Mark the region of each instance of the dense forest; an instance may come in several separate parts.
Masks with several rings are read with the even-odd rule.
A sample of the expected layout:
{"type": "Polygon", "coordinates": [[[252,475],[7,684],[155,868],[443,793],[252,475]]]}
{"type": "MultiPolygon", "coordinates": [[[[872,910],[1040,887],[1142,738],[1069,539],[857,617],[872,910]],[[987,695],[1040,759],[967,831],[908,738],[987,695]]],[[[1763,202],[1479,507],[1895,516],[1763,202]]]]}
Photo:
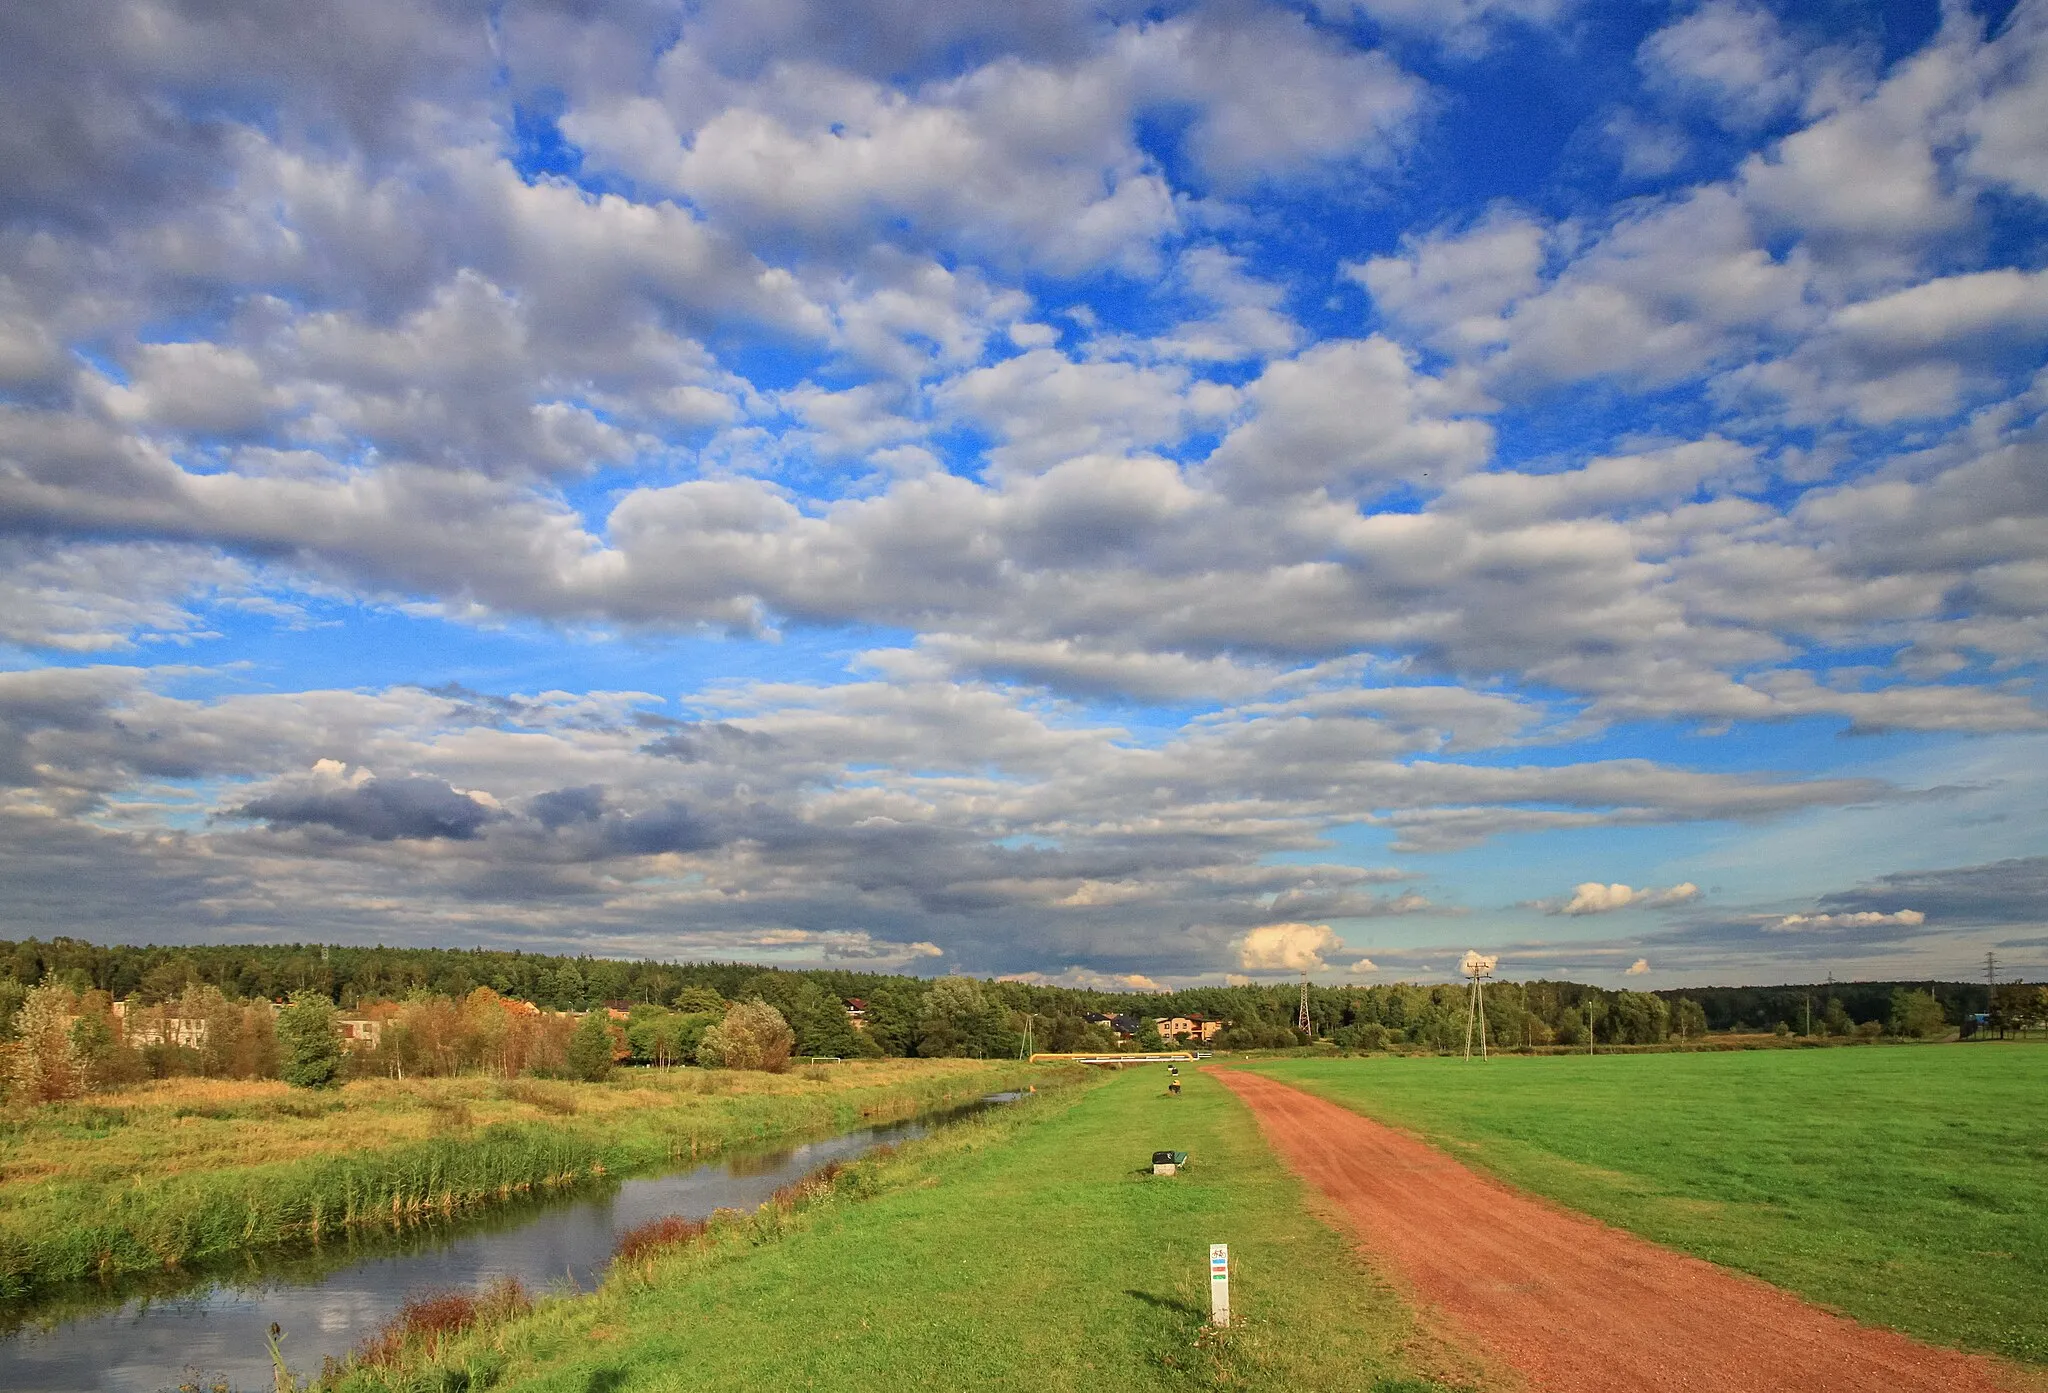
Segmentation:
{"type": "MultiPolygon", "coordinates": [[[[1232,1023],[1222,1046],[1289,1045],[1298,1005],[1298,984],[1201,987],[1160,994],[1098,992],[1010,981],[981,982],[942,1029],[927,1009],[934,979],[841,970],[786,970],[739,963],[668,963],[488,950],[292,945],[116,946],[59,938],[0,943],[0,1029],[27,988],[52,981],[80,994],[100,992],[145,1008],[172,1002],[196,987],[213,988],[230,1001],[280,1000],[296,992],[317,991],[346,1011],[427,998],[465,999],[478,989],[559,1012],[645,1004],[703,1011],[711,1002],[762,999],[776,1005],[798,1030],[798,1052],[1013,1054],[1026,1037],[1039,1049],[1094,1048],[1108,1040],[1087,1014],[1199,1015],[1232,1023]],[[850,998],[866,1003],[866,1029],[854,1042],[842,1010],[850,998]]],[[[1964,1025],[1987,1005],[1981,984],[1874,982],[1637,992],[1564,982],[1503,982],[1488,987],[1490,1032],[1500,1046],[1596,1043],[1648,1044],[1707,1031],[1785,1029],[1798,1034],[1844,1034],[1893,1028],[1903,993],[1929,992],[1945,1026],[1964,1025]]],[[[1448,1049],[1462,1043],[1466,1005],[1461,985],[1312,986],[1309,1006],[1317,1034],[1348,1043],[1402,1042],[1448,1049]]],[[[2015,987],[2007,1015],[2027,1015],[2039,992],[2015,987]]]]}

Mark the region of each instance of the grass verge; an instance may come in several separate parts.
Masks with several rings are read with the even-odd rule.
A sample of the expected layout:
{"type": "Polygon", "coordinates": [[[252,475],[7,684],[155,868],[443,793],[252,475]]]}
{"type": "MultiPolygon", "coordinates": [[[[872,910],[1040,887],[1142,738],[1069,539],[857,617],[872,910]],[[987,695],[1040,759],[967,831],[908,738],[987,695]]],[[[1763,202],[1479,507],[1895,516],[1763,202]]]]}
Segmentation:
{"type": "Polygon", "coordinates": [[[636,1073],[607,1084],[500,1082],[482,1078],[357,1083],[327,1095],[294,1094],[275,1084],[182,1083],[33,1111],[0,1129],[0,1296],[22,1297],[65,1283],[201,1265],[247,1252],[310,1243],[338,1234],[393,1229],[443,1219],[544,1190],[783,1136],[901,1117],[1007,1086],[1036,1071],[975,1061],[891,1061],[838,1065],[778,1076],[689,1071],[636,1073]]]}
{"type": "Polygon", "coordinates": [[[1437,1058],[1261,1062],[1248,1067],[1426,1137],[1503,1180],[1664,1244],[1755,1275],[1857,1318],[1937,1343],[2048,1365],[2048,1072],[2048,1047],[2028,1043],[1838,1050],[1541,1058],[1497,1057],[1484,1065],[1437,1058]]]}
{"type": "Polygon", "coordinates": [[[724,1216],[697,1240],[619,1265],[596,1295],[545,1301],[530,1315],[450,1341],[427,1364],[357,1368],[332,1380],[345,1393],[488,1387],[569,1393],[718,1388],[949,1390],[1337,1388],[1392,1393],[1440,1388],[1417,1371],[1448,1367],[1392,1292],[1364,1268],[1349,1243],[1312,1215],[1301,1186],[1266,1149],[1244,1107],[1208,1077],[1190,1077],[1183,1097],[1166,1099],[1160,1070],[1135,1070],[974,1119],[848,1168],[793,1208],[724,1216]],[[1217,1240],[1231,1244],[1237,1323],[1227,1333],[1208,1328],[1207,1249],[1217,1240]],[[1187,1149],[1194,1166],[1172,1180],[1146,1173],[1152,1150],[1187,1149]]]}

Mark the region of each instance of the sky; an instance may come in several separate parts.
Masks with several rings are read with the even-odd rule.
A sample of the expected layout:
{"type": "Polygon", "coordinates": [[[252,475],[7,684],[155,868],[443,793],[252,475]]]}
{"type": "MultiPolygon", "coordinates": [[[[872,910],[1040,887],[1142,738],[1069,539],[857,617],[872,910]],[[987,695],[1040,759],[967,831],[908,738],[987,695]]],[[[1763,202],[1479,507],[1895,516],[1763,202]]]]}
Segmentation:
{"type": "Polygon", "coordinates": [[[1592,4],[1579,0],[1226,0],[1194,4],[576,0],[57,0],[0,7],[0,935],[170,943],[303,941],[470,946],[1012,977],[1089,987],[1445,979],[1466,948],[1501,954],[1501,974],[1652,987],[1887,977],[2048,974],[2048,4],[1592,4]]]}

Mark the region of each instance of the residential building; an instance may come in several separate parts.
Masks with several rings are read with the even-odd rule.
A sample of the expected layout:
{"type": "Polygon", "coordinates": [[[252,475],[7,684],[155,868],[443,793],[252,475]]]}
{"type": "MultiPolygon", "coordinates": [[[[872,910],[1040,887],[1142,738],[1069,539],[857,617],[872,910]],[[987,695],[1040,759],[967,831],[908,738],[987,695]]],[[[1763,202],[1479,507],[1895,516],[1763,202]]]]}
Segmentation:
{"type": "Polygon", "coordinates": [[[374,1050],[380,1047],[383,1021],[369,1018],[343,1018],[337,1023],[344,1045],[353,1048],[374,1050]]]}

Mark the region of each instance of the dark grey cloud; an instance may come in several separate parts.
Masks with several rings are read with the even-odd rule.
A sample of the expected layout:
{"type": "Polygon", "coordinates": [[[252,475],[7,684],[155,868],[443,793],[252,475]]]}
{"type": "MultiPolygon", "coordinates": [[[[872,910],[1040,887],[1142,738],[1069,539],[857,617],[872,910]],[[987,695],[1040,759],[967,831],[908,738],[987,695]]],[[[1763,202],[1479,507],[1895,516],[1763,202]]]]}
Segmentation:
{"type": "Polygon", "coordinates": [[[405,839],[471,839],[500,814],[482,801],[439,780],[417,775],[372,778],[347,787],[320,787],[280,791],[252,800],[228,811],[231,816],[265,821],[275,828],[322,826],[352,836],[378,841],[405,839]]]}
{"type": "Polygon", "coordinates": [[[1822,896],[1819,903],[1824,912],[1888,912],[1907,907],[1925,913],[1931,923],[1984,925],[2048,923],[2048,856],[2033,856],[1971,866],[1891,873],[1852,889],[1822,896]]]}

